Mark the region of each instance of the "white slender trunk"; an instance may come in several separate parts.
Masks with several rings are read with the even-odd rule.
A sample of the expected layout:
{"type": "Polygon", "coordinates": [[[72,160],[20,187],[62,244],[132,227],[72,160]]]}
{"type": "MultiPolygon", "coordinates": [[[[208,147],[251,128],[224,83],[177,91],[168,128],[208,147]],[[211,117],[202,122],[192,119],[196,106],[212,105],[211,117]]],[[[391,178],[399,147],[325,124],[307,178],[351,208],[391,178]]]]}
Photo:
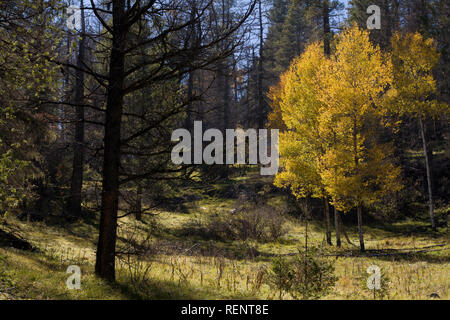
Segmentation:
{"type": "Polygon", "coordinates": [[[419,117],[419,121],[421,134],[423,145],[423,149],[424,153],[426,170],[429,200],[429,211],[432,229],[436,232],[436,227],[434,215],[434,209],[432,191],[432,181],[430,164],[428,156],[427,144],[426,140],[425,131],[425,126],[421,117],[419,117]]]}

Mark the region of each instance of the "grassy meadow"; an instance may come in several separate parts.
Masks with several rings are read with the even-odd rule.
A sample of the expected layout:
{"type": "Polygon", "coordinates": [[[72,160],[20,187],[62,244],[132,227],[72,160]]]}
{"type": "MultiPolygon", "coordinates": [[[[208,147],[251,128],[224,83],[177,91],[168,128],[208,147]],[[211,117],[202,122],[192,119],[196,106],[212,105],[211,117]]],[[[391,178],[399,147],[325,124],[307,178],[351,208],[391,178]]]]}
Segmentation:
{"type": "MultiPolygon", "coordinates": [[[[120,220],[118,235],[117,281],[113,284],[94,277],[94,268],[98,217],[94,214],[90,217],[62,225],[57,219],[37,222],[26,222],[13,217],[6,217],[2,222],[0,229],[12,234],[17,234],[32,245],[33,250],[21,250],[4,245],[0,246],[0,298],[6,299],[293,299],[288,293],[281,294],[267,281],[273,258],[295,256],[305,244],[306,223],[292,207],[286,194],[271,189],[270,181],[256,176],[252,176],[202,188],[186,188],[176,199],[189,199],[185,201],[175,201],[166,208],[145,216],[142,221],[136,221],[131,215],[120,220]],[[238,200],[230,198],[228,192],[237,188],[255,188],[266,200],[264,206],[271,208],[280,208],[283,216],[282,235],[275,240],[226,240],[215,237],[204,230],[210,219],[228,215],[234,209],[238,200]],[[66,272],[68,265],[79,265],[82,271],[80,290],[68,290],[65,282],[69,276],[66,272]]],[[[364,226],[367,253],[360,253],[358,247],[349,243],[343,238],[341,248],[326,245],[323,225],[320,219],[313,218],[308,224],[308,244],[322,248],[322,255],[334,262],[336,282],[331,292],[321,299],[449,299],[449,287],[450,255],[447,229],[441,227],[436,234],[429,231],[426,208],[423,208],[422,219],[418,213],[415,220],[406,219],[387,223],[376,221],[364,226]],[[367,268],[372,265],[379,266],[382,272],[382,294],[368,290],[365,284],[368,276],[367,268]]],[[[346,230],[352,243],[358,244],[356,223],[346,223],[346,230]]],[[[445,210],[441,208],[438,214],[444,214],[445,210]]]]}

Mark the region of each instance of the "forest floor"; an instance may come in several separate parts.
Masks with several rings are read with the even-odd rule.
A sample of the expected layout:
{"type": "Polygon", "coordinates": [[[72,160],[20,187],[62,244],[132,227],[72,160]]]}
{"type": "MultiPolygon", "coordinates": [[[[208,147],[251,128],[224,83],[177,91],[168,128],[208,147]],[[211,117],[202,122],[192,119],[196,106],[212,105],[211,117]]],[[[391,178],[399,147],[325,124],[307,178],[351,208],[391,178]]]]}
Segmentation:
{"type": "MultiPolygon", "coordinates": [[[[108,283],[94,276],[95,251],[98,228],[96,215],[70,223],[59,221],[26,222],[13,217],[6,217],[0,225],[0,234],[14,235],[32,245],[32,249],[24,247],[20,249],[10,247],[5,241],[0,241],[0,299],[279,299],[278,292],[268,284],[265,278],[274,257],[295,255],[304,246],[305,234],[305,224],[292,209],[287,195],[272,188],[270,179],[249,176],[210,186],[185,188],[163,208],[147,216],[140,223],[130,216],[120,219],[118,238],[118,252],[128,252],[132,249],[141,253],[138,259],[133,254],[121,254],[117,261],[117,283],[108,283]],[[222,240],[202,231],[207,224],[208,219],[229,214],[236,206],[236,193],[250,188],[260,194],[265,200],[264,206],[283,211],[286,219],[284,226],[286,230],[280,238],[274,241],[240,240],[222,240]],[[66,287],[66,279],[71,275],[66,272],[69,265],[81,266],[81,290],[71,290],[66,287]]],[[[437,233],[430,232],[425,207],[423,213],[417,214],[415,220],[407,219],[385,223],[370,220],[364,227],[367,252],[363,253],[344,239],[341,249],[324,245],[324,225],[321,220],[320,210],[313,214],[313,219],[309,224],[308,245],[323,246],[327,256],[335,261],[335,274],[338,279],[332,292],[323,299],[372,299],[374,294],[366,289],[367,267],[377,265],[382,270],[385,299],[449,299],[450,249],[447,228],[439,228],[437,233]]],[[[354,244],[359,244],[355,222],[346,222],[347,233],[354,244]]],[[[447,212],[448,208],[437,209],[437,215],[447,212]]],[[[292,298],[286,294],[281,298],[288,299],[292,298]]]]}

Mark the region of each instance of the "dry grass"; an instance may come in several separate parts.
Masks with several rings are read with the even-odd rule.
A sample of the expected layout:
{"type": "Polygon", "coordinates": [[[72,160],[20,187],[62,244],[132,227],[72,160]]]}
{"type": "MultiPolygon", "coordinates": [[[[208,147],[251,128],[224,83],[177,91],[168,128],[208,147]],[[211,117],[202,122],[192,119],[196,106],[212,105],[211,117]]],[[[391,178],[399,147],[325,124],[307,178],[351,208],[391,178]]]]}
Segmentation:
{"type": "MultiPolygon", "coordinates": [[[[231,210],[234,206],[232,201],[210,198],[188,205],[188,213],[162,211],[155,217],[147,217],[145,223],[135,222],[130,216],[121,221],[119,247],[126,246],[130,239],[135,243],[146,240],[147,253],[139,258],[130,255],[127,260],[117,259],[117,284],[111,285],[96,278],[93,274],[96,238],[96,225],[78,222],[64,227],[42,223],[25,223],[9,217],[2,228],[14,231],[32,243],[39,250],[30,252],[0,247],[0,298],[13,299],[207,299],[276,299],[278,294],[265,283],[265,272],[274,256],[295,254],[303,244],[305,228],[302,222],[295,218],[289,218],[289,232],[278,241],[262,243],[254,241],[215,241],[202,239],[187,235],[180,236],[183,227],[193,219],[231,210]],[[67,278],[66,269],[71,263],[82,267],[82,290],[67,290],[65,283],[67,278]],[[12,280],[7,289],[1,283],[5,279],[12,280]],[[251,256],[249,249],[258,254],[251,256]]],[[[368,254],[380,254],[376,256],[359,255],[358,249],[345,243],[341,250],[331,246],[327,251],[335,260],[337,282],[333,292],[324,299],[371,299],[373,295],[364,288],[367,266],[378,265],[390,280],[385,285],[388,299],[430,299],[431,294],[438,294],[441,299],[449,299],[449,288],[450,258],[447,233],[442,229],[438,235],[424,233],[410,234],[394,231],[408,229],[410,224],[418,225],[414,220],[391,225],[389,230],[379,227],[365,227],[368,254]],[[429,250],[412,254],[398,254],[399,252],[420,251],[420,247],[429,250]],[[445,244],[439,247],[431,247],[439,244],[445,244]]],[[[320,245],[324,244],[324,235],[320,224],[311,224],[309,238],[311,244],[320,245]]],[[[354,243],[358,242],[355,228],[349,227],[348,232],[354,243]]],[[[278,198],[268,201],[272,204],[283,205],[283,198],[278,198]]]]}

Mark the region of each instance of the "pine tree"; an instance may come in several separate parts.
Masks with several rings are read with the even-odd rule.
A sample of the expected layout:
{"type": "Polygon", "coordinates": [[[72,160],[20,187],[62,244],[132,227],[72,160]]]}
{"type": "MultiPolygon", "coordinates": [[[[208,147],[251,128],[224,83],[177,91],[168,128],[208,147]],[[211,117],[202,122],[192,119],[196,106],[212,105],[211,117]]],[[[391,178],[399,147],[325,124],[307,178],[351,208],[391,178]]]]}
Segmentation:
{"type": "Polygon", "coordinates": [[[84,1],[80,0],[81,16],[81,29],[80,40],[78,46],[76,77],[74,102],[76,110],[75,130],[73,146],[73,160],[70,198],[68,204],[69,214],[75,217],[79,217],[81,213],[82,192],[83,178],[84,155],[85,151],[84,145],[85,115],[84,99],[85,79],[85,75],[83,71],[83,66],[85,58],[86,32],[84,8],[84,1]]]}
{"type": "Polygon", "coordinates": [[[380,9],[380,22],[381,24],[380,29],[375,29],[369,30],[371,41],[382,48],[387,48],[389,45],[389,41],[393,31],[398,26],[398,22],[395,21],[395,13],[398,7],[398,2],[387,0],[351,0],[348,12],[349,17],[347,23],[351,25],[356,22],[360,28],[365,29],[367,28],[367,20],[371,14],[367,13],[367,9],[372,5],[377,5],[380,9]]]}
{"type": "Polygon", "coordinates": [[[270,26],[268,32],[265,48],[265,55],[267,63],[265,68],[266,72],[267,83],[266,88],[275,84],[280,74],[288,68],[293,59],[303,51],[312,33],[308,23],[306,14],[310,5],[308,1],[296,0],[282,1],[284,0],[276,0],[272,9],[269,15],[270,26]]]}

